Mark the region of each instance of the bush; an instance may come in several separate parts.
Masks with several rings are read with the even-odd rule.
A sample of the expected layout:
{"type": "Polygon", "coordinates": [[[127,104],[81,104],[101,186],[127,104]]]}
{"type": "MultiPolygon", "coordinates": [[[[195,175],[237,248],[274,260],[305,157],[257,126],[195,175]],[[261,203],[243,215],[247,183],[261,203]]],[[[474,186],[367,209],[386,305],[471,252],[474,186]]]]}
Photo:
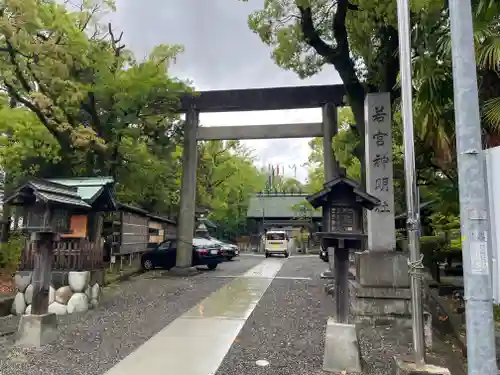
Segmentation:
{"type": "Polygon", "coordinates": [[[494,305],[493,307],[494,317],[494,321],[496,322],[500,322],[500,305],[494,305]]]}
{"type": "Polygon", "coordinates": [[[0,245],[0,269],[3,269],[7,271],[15,271],[19,264],[21,256],[22,249],[24,245],[25,241],[24,236],[13,234],[10,239],[8,243],[0,245]]]}
{"type": "Polygon", "coordinates": [[[420,239],[420,250],[424,257],[424,265],[430,268],[437,262],[445,260],[441,251],[447,247],[446,239],[440,236],[421,236],[420,239]]]}

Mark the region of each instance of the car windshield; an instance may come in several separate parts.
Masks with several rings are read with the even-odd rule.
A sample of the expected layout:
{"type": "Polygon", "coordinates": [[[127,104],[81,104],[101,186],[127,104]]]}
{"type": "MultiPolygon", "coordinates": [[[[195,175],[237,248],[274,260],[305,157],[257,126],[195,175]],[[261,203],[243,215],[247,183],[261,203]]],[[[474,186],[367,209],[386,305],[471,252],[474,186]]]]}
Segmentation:
{"type": "Polygon", "coordinates": [[[209,246],[214,245],[214,242],[210,240],[202,238],[193,238],[193,245],[198,247],[201,246],[209,246]]]}
{"type": "Polygon", "coordinates": [[[214,242],[218,244],[224,244],[223,242],[215,238],[210,238],[210,241],[214,242]]]}

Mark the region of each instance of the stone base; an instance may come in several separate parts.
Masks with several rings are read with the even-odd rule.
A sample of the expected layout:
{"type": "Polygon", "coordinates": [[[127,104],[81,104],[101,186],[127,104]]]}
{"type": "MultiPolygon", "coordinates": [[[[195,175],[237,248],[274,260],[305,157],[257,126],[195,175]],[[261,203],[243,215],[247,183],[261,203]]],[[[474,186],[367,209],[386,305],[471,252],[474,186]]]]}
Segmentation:
{"type": "Polygon", "coordinates": [[[339,373],[347,372],[348,373],[358,373],[362,372],[362,363],[357,334],[356,326],[352,324],[343,324],[337,323],[330,317],[327,323],[325,345],[325,349],[323,363],[323,370],[328,372],[339,373]]]}
{"type": "Polygon", "coordinates": [[[410,280],[408,272],[408,258],[406,254],[393,251],[365,251],[363,252],[356,252],[354,255],[356,275],[357,282],[363,286],[378,287],[410,288],[410,280]]]}
{"type": "Polygon", "coordinates": [[[425,374],[434,375],[451,375],[451,372],[446,368],[440,367],[433,365],[428,364],[422,365],[416,365],[414,361],[408,358],[394,357],[391,366],[393,375],[427,375],[425,374]]]}
{"type": "Polygon", "coordinates": [[[168,275],[170,276],[187,277],[196,275],[200,273],[200,271],[195,267],[174,267],[169,270],[168,275]]]}
{"type": "Polygon", "coordinates": [[[16,344],[17,346],[26,347],[32,347],[39,348],[44,345],[54,342],[57,338],[57,318],[55,314],[49,314],[37,315],[23,315],[20,320],[17,333],[16,344]]]}
{"type": "Polygon", "coordinates": [[[405,326],[411,326],[411,293],[409,288],[377,287],[371,287],[363,286],[355,281],[350,281],[349,287],[351,296],[350,301],[350,312],[354,315],[357,322],[369,321],[377,325],[386,325],[395,324],[405,326]]]}

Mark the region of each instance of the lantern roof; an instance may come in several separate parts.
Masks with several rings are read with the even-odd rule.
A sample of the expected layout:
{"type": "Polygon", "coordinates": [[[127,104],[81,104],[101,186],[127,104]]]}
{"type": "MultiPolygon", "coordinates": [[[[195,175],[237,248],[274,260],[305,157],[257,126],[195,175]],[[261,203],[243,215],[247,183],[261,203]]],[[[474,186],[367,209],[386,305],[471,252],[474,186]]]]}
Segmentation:
{"type": "Polygon", "coordinates": [[[307,197],[306,200],[315,208],[322,207],[326,205],[328,201],[328,197],[337,193],[342,186],[349,188],[351,193],[356,196],[356,201],[360,203],[364,207],[371,210],[381,203],[379,199],[372,195],[367,193],[361,188],[359,183],[343,175],[341,175],[325,183],[322,190],[307,197]]]}

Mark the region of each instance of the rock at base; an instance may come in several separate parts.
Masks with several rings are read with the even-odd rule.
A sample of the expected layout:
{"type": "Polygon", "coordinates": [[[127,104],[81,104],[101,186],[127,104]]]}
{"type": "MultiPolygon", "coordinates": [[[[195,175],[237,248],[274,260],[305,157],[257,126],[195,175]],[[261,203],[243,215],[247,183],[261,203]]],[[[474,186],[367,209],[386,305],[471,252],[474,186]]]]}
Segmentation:
{"type": "Polygon", "coordinates": [[[91,287],[89,286],[85,289],[84,293],[86,294],[88,300],[90,301],[92,299],[91,294],[91,287]]]}
{"type": "Polygon", "coordinates": [[[69,285],[74,293],[81,293],[85,290],[89,283],[90,279],[90,272],[88,271],[76,272],[78,271],[71,271],[70,273],[69,271],[68,281],[69,285]]]}
{"type": "Polygon", "coordinates": [[[14,278],[15,284],[19,292],[20,292],[24,293],[27,287],[30,285],[32,277],[31,272],[27,271],[20,271],[15,274],[14,278]]]}
{"type": "Polygon", "coordinates": [[[336,323],[331,317],[327,323],[325,343],[325,349],[323,363],[323,370],[329,372],[340,373],[344,372],[351,373],[362,373],[362,364],[356,328],[354,324],[346,324],[336,323]]]}
{"type": "Polygon", "coordinates": [[[446,368],[436,366],[428,364],[422,365],[416,365],[414,361],[407,358],[393,357],[393,360],[391,364],[392,372],[393,375],[424,375],[428,374],[431,375],[451,375],[451,372],[446,368]]]}
{"type": "Polygon", "coordinates": [[[27,347],[32,347],[39,348],[43,345],[51,343],[57,339],[57,319],[55,314],[45,314],[41,315],[23,315],[20,320],[17,333],[16,342],[16,346],[27,347]]]}
{"type": "Polygon", "coordinates": [[[49,294],[48,303],[49,305],[53,303],[55,300],[55,290],[53,286],[51,285],[49,288],[49,294]]]}
{"type": "Polygon", "coordinates": [[[68,286],[63,286],[56,290],[55,295],[55,302],[66,305],[73,294],[72,289],[68,286]]]}
{"type": "Polygon", "coordinates": [[[33,286],[31,283],[26,289],[24,293],[25,301],[27,305],[28,305],[32,303],[33,293],[33,286]]]}
{"type": "Polygon", "coordinates": [[[67,306],[63,304],[56,302],[54,302],[50,304],[48,308],[48,312],[57,315],[66,315],[67,313],[67,306]]]}
{"type": "Polygon", "coordinates": [[[90,302],[90,304],[92,307],[93,308],[97,308],[99,305],[99,301],[96,299],[92,299],[90,302]]]}
{"type": "Polygon", "coordinates": [[[25,313],[26,309],[26,303],[24,294],[22,292],[18,292],[15,297],[12,306],[11,312],[15,315],[21,315],[25,313]]]}
{"type": "Polygon", "coordinates": [[[84,293],[76,293],[71,296],[71,297],[68,302],[67,306],[67,310],[68,314],[83,312],[86,312],[89,308],[89,302],[86,294],[84,293]]]}
{"type": "Polygon", "coordinates": [[[99,300],[100,294],[100,287],[98,283],[96,283],[92,286],[91,291],[91,299],[94,300],[99,300]]]}
{"type": "Polygon", "coordinates": [[[25,315],[31,315],[31,312],[32,308],[31,304],[27,306],[25,311],[24,314],[25,315]]]}

